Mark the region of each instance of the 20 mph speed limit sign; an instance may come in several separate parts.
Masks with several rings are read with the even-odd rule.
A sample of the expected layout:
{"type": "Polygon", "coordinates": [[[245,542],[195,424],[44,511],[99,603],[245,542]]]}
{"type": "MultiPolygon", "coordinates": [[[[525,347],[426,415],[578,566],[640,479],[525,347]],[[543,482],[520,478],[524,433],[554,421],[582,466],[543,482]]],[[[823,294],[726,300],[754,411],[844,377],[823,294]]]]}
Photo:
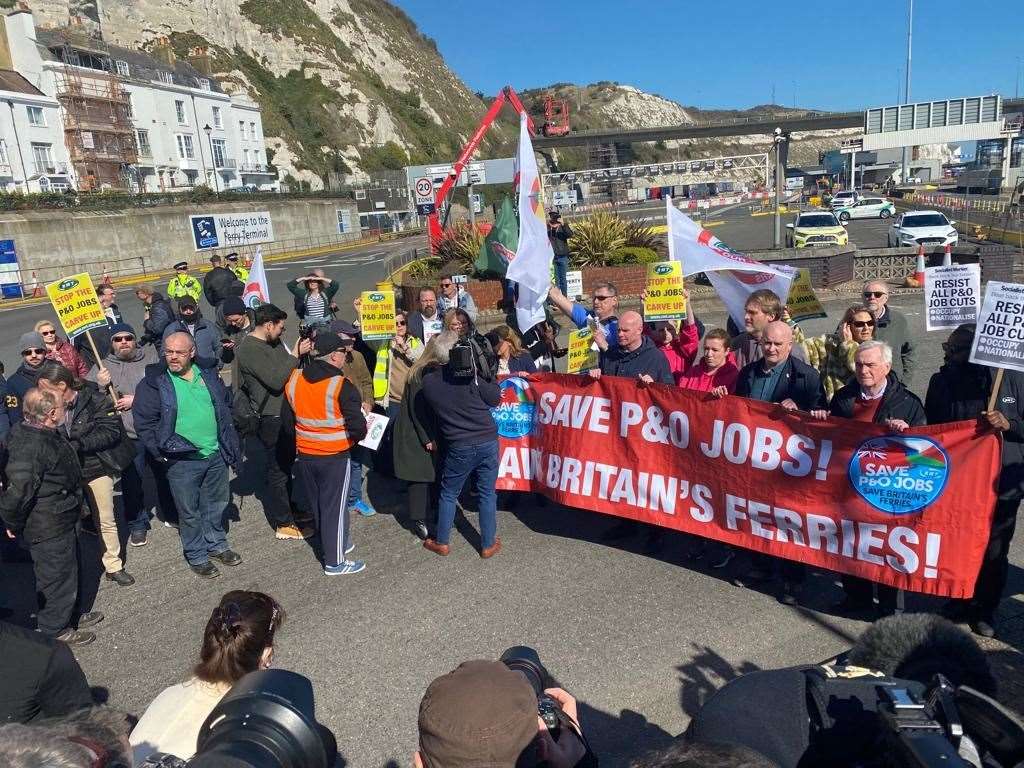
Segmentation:
{"type": "Polygon", "coordinates": [[[430,215],[435,211],[433,180],[427,177],[418,177],[414,183],[415,201],[419,215],[430,215]]]}

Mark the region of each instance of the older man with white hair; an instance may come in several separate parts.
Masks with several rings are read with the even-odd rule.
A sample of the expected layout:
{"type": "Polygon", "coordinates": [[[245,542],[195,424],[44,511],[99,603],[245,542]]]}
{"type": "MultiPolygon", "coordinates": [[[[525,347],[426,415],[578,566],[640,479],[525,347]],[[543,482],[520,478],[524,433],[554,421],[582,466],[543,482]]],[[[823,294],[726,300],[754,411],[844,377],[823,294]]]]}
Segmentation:
{"type": "Polygon", "coordinates": [[[237,467],[241,459],[240,442],[232,421],[231,394],[219,378],[215,368],[201,368],[195,361],[196,349],[192,337],[186,332],[175,332],[165,337],[163,348],[165,363],[147,366],[145,376],[136,389],[132,410],[136,432],[150,454],[166,466],[166,474],[179,515],[179,529],[185,557],[193,572],[203,578],[216,578],[220,573],[210,558],[228,566],[237,566],[243,559],[229,548],[223,523],[224,512],[230,500],[228,467],[237,467]]]}
{"type": "MultiPolygon", "coordinates": [[[[855,380],[837,391],[830,405],[830,414],[859,421],[885,425],[891,431],[901,433],[913,426],[926,424],[925,410],[919,398],[908,390],[893,371],[893,350],[887,342],[873,340],[861,343],[855,354],[855,380]]],[[[838,612],[854,614],[867,612],[873,610],[872,582],[845,574],[842,579],[846,597],[834,607],[838,612]]],[[[878,584],[879,613],[886,615],[895,612],[897,589],[878,584]]]]}

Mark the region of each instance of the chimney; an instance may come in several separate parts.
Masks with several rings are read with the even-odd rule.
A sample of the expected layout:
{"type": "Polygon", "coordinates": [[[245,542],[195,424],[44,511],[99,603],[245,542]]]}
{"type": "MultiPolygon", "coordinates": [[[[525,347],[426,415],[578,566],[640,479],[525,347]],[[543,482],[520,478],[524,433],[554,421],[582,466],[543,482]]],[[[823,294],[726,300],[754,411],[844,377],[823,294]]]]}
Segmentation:
{"type": "Polygon", "coordinates": [[[173,68],[176,62],[176,56],[170,42],[169,38],[165,36],[161,36],[156,38],[150,49],[150,53],[158,62],[167,66],[173,68]]]}

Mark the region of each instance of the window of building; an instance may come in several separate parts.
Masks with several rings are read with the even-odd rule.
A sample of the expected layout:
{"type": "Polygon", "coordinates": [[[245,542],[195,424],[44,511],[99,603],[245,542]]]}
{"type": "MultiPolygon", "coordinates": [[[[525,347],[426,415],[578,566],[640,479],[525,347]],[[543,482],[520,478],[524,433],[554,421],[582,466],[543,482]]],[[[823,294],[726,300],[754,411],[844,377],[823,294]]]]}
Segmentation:
{"type": "Polygon", "coordinates": [[[257,140],[256,126],[255,122],[250,122],[250,140],[257,140]]]}
{"type": "Polygon", "coordinates": [[[243,167],[248,168],[250,161],[250,153],[249,149],[243,149],[242,151],[243,163],[243,167]]]}
{"type": "Polygon", "coordinates": [[[222,112],[220,107],[214,106],[212,109],[212,113],[214,128],[223,129],[222,112]]]}
{"type": "Polygon", "coordinates": [[[52,145],[48,143],[36,143],[32,142],[31,147],[32,155],[35,168],[37,174],[46,174],[55,173],[56,169],[52,159],[52,145]]]}
{"type": "Polygon", "coordinates": [[[188,134],[177,134],[176,139],[179,158],[191,160],[195,157],[194,152],[193,137],[188,134]]]}
{"type": "Polygon", "coordinates": [[[170,72],[161,70],[157,72],[157,77],[158,81],[169,84],[173,83],[173,74],[170,72]]]}
{"type": "Polygon", "coordinates": [[[215,168],[225,168],[227,156],[226,141],[223,139],[214,139],[211,141],[215,168]]]}
{"type": "Polygon", "coordinates": [[[151,156],[152,152],[147,130],[140,129],[136,130],[136,135],[138,150],[138,154],[144,156],[151,156]]]}
{"type": "Polygon", "coordinates": [[[83,131],[81,135],[82,143],[83,148],[88,149],[94,149],[95,147],[94,138],[92,132],[88,131],[83,131]]]}
{"type": "Polygon", "coordinates": [[[205,78],[199,78],[197,82],[200,89],[206,91],[210,91],[211,89],[210,81],[205,78]]]}
{"type": "Polygon", "coordinates": [[[1024,137],[1012,139],[1011,148],[1011,154],[1010,165],[1014,168],[1020,168],[1024,163],[1024,137]]]}
{"type": "Polygon", "coordinates": [[[245,121],[238,121],[239,129],[240,139],[246,139],[246,125],[245,121]]]}
{"type": "Polygon", "coordinates": [[[6,141],[0,138],[0,165],[5,166],[9,166],[9,161],[7,149],[6,141]]]}
{"type": "Polygon", "coordinates": [[[46,125],[44,111],[41,107],[33,106],[28,106],[27,111],[29,124],[33,126],[39,126],[41,127],[46,125]]]}
{"type": "Polygon", "coordinates": [[[117,74],[124,77],[128,77],[130,72],[128,62],[121,60],[116,60],[115,62],[117,74]]]}
{"type": "Polygon", "coordinates": [[[355,200],[366,200],[366,190],[355,190],[355,200]]]}
{"type": "Polygon", "coordinates": [[[132,94],[128,92],[125,92],[126,98],[126,112],[128,119],[133,120],[135,119],[135,113],[133,101],[132,94]]]}
{"type": "Polygon", "coordinates": [[[184,101],[180,100],[175,100],[175,109],[178,125],[187,125],[187,119],[184,101]]]}

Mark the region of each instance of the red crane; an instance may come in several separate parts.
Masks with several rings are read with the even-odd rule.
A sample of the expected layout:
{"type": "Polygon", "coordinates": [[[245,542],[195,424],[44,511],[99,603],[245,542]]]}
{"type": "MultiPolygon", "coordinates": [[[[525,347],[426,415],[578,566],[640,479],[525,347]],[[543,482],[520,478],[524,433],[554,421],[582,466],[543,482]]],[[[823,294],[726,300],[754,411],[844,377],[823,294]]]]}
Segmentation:
{"type": "Polygon", "coordinates": [[[570,132],[569,115],[569,106],[567,100],[560,100],[548,95],[545,99],[544,105],[545,113],[545,122],[542,128],[543,136],[565,136],[570,132]]]}
{"type": "MultiPolygon", "coordinates": [[[[526,111],[514,89],[506,85],[494,100],[472,136],[453,165],[452,171],[435,191],[435,211],[428,216],[428,237],[433,249],[442,237],[442,228],[439,218],[439,212],[461,175],[466,164],[477,149],[484,135],[496,119],[505,103],[509,102],[519,115],[526,111]]],[[[532,120],[527,112],[527,125],[532,136],[537,134],[532,120]]]]}

